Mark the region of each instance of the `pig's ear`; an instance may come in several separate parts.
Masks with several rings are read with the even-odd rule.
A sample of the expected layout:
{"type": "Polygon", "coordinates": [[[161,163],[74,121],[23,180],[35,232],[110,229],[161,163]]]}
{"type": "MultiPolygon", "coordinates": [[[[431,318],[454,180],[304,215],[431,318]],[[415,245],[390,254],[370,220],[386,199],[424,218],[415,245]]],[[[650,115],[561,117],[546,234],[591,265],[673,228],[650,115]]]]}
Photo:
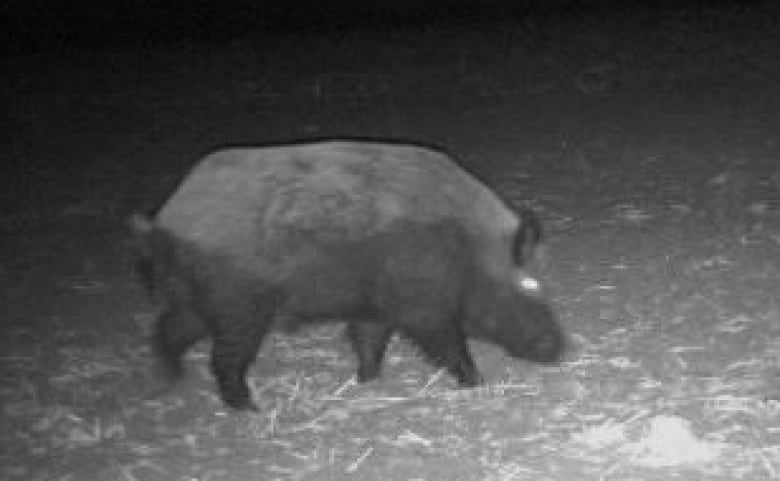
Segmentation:
{"type": "Polygon", "coordinates": [[[535,252],[542,240],[543,234],[541,221],[537,214],[531,209],[526,208],[519,212],[519,224],[514,236],[512,243],[512,256],[515,266],[519,267],[525,265],[535,256],[535,252]]]}

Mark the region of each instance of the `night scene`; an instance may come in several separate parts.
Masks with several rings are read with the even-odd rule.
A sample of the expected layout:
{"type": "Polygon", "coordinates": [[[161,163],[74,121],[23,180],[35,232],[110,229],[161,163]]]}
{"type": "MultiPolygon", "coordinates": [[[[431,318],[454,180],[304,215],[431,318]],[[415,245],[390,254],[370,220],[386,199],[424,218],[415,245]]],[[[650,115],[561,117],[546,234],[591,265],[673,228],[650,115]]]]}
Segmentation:
{"type": "Polygon", "coordinates": [[[769,0],[361,0],[89,1],[8,0],[0,5],[0,477],[9,481],[213,481],[320,480],[531,481],[780,480],[780,4],[769,0]]]}

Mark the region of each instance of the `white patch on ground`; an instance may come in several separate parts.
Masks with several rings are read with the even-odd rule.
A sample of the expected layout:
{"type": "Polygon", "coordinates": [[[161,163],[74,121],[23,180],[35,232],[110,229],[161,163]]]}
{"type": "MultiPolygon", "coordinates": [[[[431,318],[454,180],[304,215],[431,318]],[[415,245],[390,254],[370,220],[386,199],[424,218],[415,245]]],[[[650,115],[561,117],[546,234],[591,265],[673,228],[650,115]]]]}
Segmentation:
{"type": "Polygon", "coordinates": [[[696,437],[690,426],[690,420],[674,416],[656,416],[650,420],[643,435],[639,440],[624,447],[621,451],[631,455],[633,463],[649,467],[666,467],[705,463],[715,460],[719,455],[722,449],[720,443],[707,442],[696,437]]]}
{"type": "Polygon", "coordinates": [[[617,453],[628,456],[630,464],[654,468],[698,465],[714,461],[721,455],[724,447],[722,443],[711,442],[698,438],[691,429],[689,420],[677,416],[659,415],[642,422],[640,435],[632,435],[633,422],[616,422],[610,419],[599,425],[588,428],[572,437],[573,441],[592,450],[613,449],[617,446],[617,453]]]}

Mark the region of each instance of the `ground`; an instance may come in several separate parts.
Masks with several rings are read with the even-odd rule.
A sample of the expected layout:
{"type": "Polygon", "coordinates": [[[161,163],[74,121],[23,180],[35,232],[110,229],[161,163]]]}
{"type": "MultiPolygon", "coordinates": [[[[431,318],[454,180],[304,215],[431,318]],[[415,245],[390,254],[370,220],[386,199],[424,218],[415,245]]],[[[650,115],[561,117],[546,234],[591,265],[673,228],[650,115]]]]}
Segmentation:
{"type": "Polygon", "coordinates": [[[4,113],[0,157],[9,170],[2,195],[0,287],[0,478],[8,480],[245,480],[296,479],[557,480],[778,479],[780,471],[780,47],[771,9],[720,8],[715,10],[600,14],[566,19],[536,18],[472,28],[463,26],[383,33],[360,31],[322,37],[249,34],[235,41],[204,45],[197,43],[7,58],[0,89],[4,113]],[[337,327],[319,328],[300,336],[276,335],[267,341],[250,376],[260,414],[236,414],[224,411],[207,370],[207,343],[188,356],[189,375],[181,385],[159,394],[149,376],[150,354],[144,340],[152,313],[130,273],[131,247],[123,222],[130,212],[158,204],[201,153],[217,145],[332,136],[372,136],[424,141],[445,147],[481,178],[516,204],[531,203],[543,214],[548,230],[547,256],[534,266],[572,341],[566,361],[556,366],[538,366],[506,358],[495,347],[474,343],[476,361],[489,383],[484,389],[463,391],[424,363],[406,343],[391,345],[383,380],[360,386],[351,383],[355,362],[337,327]]]}

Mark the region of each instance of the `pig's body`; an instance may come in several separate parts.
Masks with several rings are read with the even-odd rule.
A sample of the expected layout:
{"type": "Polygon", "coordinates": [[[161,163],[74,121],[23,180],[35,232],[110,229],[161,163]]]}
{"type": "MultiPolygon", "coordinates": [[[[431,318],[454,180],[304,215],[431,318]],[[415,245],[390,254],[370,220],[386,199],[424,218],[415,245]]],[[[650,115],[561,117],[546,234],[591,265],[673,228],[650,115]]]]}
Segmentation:
{"type": "Polygon", "coordinates": [[[563,339],[551,310],[543,300],[518,288],[516,281],[522,253],[528,253],[539,240],[539,225],[532,213],[515,214],[499,197],[442,153],[420,146],[353,141],[329,141],[260,148],[226,149],[207,156],[189,174],[153,220],[137,217],[134,224],[146,252],[140,263],[147,284],[160,309],[155,338],[158,353],[174,376],[181,372],[181,355],[195,341],[209,335],[213,340],[212,367],[225,403],[236,408],[253,407],[244,376],[273,320],[283,318],[288,328],[300,322],[328,319],[344,319],[359,363],[358,378],[363,382],[379,375],[382,356],[391,335],[398,331],[418,344],[431,361],[447,368],[462,385],[475,385],[481,380],[466,345],[466,337],[482,338],[498,345],[514,356],[548,363],[560,357],[563,339]]]}

